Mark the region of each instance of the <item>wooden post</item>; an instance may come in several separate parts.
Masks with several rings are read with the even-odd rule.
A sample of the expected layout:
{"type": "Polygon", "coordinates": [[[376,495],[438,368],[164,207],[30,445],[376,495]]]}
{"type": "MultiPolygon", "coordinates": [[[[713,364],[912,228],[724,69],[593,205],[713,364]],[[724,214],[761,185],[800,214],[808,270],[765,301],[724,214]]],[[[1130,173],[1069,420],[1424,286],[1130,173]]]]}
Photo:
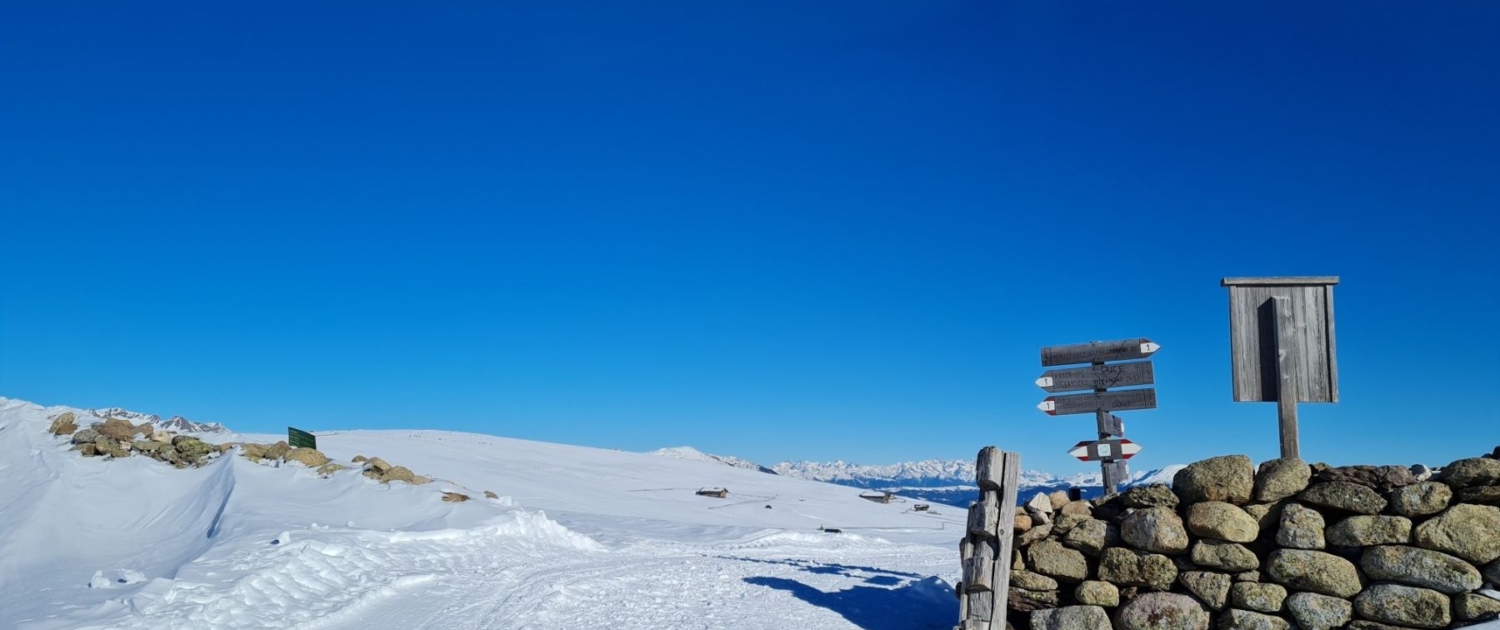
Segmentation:
{"type": "Polygon", "coordinates": [[[1281,458],[1300,458],[1297,411],[1298,398],[1296,364],[1298,358],[1293,354],[1297,351],[1296,331],[1289,299],[1283,296],[1273,296],[1271,300],[1274,317],[1278,375],[1278,408],[1281,458]]]}
{"type": "Polygon", "coordinates": [[[1005,628],[1012,557],[1014,553],[1014,523],[1017,510],[1020,463],[1019,454],[987,447],[979,453],[977,480],[982,488],[981,500],[970,506],[968,531],[960,546],[963,574],[959,627],[964,630],[1000,630],[1005,628]]]}
{"type": "MultiPolygon", "coordinates": [[[[1111,465],[1115,462],[1101,461],[1101,469],[1103,476],[1103,487],[1106,495],[1116,494],[1120,485],[1125,481],[1122,476],[1126,470],[1124,462],[1119,462],[1120,466],[1111,465]]],[[[1120,431],[1120,436],[1114,436],[1113,418],[1110,412],[1106,410],[1097,410],[1096,415],[1096,429],[1099,439],[1104,439],[1123,436],[1123,431],[1120,431]]],[[[1095,388],[1096,394],[1102,394],[1107,392],[1107,388],[1095,388]]],[[[1093,366],[1101,366],[1106,365],[1101,361],[1094,361],[1093,366]]]]}

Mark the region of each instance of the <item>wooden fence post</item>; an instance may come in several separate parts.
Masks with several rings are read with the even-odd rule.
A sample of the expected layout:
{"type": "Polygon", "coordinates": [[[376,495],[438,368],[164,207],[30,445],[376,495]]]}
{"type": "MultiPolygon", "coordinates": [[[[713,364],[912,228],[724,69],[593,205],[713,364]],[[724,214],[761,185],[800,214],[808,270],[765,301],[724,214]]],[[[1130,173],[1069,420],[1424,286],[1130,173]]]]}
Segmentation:
{"type": "Polygon", "coordinates": [[[990,445],[979,452],[976,467],[976,479],[981,491],[981,499],[970,506],[967,532],[960,546],[963,577],[961,596],[959,630],[1001,630],[1005,628],[1019,482],[1020,457],[1017,453],[1001,451],[990,445]]]}

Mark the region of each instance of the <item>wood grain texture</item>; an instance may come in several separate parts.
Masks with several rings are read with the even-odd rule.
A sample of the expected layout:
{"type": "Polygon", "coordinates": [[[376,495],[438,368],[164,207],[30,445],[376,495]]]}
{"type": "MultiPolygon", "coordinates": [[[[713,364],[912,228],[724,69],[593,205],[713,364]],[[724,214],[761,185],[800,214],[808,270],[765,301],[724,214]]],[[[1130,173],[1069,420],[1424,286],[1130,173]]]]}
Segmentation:
{"type": "Polygon", "coordinates": [[[1003,460],[1001,452],[995,446],[986,446],[979,452],[976,464],[976,481],[981,490],[999,490],[1001,487],[1003,471],[1003,460]]]}
{"type": "Polygon", "coordinates": [[[1230,286],[1231,353],[1234,400],[1238,402],[1276,402],[1280,397],[1280,376],[1277,332],[1271,300],[1276,297],[1288,298],[1291,317],[1288,332],[1295,345],[1289,352],[1295,366],[1297,398],[1300,402],[1337,402],[1336,363],[1333,352],[1331,286],[1325,285],[1308,286],[1256,285],[1230,286]]]}
{"type": "Polygon", "coordinates": [[[1283,350],[1304,342],[1299,337],[1300,331],[1295,325],[1294,302],[1290,298],[1278,296],[1270,300],[1278,347],[1278,419],[1281,457],[1300,459],[1297,411],[1299,380],[1297,370],[1301,369],[1292,352],[1283,350]]]}

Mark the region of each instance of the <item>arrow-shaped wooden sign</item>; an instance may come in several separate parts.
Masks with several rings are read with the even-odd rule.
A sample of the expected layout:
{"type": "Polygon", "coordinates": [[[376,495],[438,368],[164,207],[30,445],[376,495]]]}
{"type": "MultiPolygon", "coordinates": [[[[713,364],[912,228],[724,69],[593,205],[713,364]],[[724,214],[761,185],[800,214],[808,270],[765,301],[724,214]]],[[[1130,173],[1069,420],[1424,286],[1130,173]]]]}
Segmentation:
{"type": "Polygon", "coordinates": [[[1091,441],[1081,441],[1067,453],[1083,461],[1103,461],[1107,462],[1128,460],[1143,449],[1126,438],[1091,441]]]}
{"type": "Polygon", "coordinates": [[[1157,407],[1156,394],[1154,387],[1130,390],[1051,396],[1038,405],[1039,409],[1053,416],[1106,411],[1117,411],[1137,409],[1149,409],[1157,407]]]}
{"type": "Polygon", "coordinates": [[[1140,359],[1148,357],[1160,349],[1160,345],[1144,338],[1047,347],[1041,350],[1042,366],[1047,367],[1086,363],[1140,359]]]}
{"type": "Polygon", "coordinates": [[[1151,361],[1141,361],[1128,363],[1095,365],[1077,368],[1049,370],[1036,380],[1036,385],[1049,392],[1102,389],[1154,384],[1154,369],[1151,361]]]}

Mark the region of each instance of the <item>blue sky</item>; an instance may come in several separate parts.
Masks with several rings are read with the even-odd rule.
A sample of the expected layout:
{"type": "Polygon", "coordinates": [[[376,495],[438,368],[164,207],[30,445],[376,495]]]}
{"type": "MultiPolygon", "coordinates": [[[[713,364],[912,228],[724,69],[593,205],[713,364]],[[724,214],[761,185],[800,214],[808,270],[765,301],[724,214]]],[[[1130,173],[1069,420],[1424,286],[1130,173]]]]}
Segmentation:
{"type": "Polygon", "coordinates": [[[1500,131],[1500,8],[1496,3],[1017,3],[991,2],[597,3],[201,3],[95,4],[17,2],[0,12],[0,395],[59,405],[128,407],[221,422],[246,430],[432,427],[635,450],[683,444],[764,461],[837,458],[874,463],[930,457],[968,457],[988,443],[1023,452],[1028,468],[1086,470],[1063,451],[1092,432],[1091,419],[1040,414],[1039,347],[1142,335],[1158,341],[1159,410],[1124,414],[1142,469],[1229,452],[1276,456],[1275,406],[1231,403],[1225,275],[1341,275],[1336,297],[1342,403],[1302,406],[1304,456],[1331,462],[1445,463],[1500,444],[1500,343],[1496,337],[1500,131]]]}

